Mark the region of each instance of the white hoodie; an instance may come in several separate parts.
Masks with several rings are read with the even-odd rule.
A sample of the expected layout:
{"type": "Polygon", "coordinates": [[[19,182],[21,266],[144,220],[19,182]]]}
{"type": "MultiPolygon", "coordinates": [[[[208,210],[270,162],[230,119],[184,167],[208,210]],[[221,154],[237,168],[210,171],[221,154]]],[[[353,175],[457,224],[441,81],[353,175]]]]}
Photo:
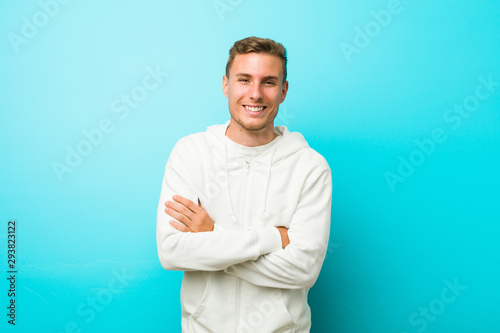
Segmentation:
{"type": "Polygon", "coordinates": [[[325,255],[329,238],[332,190],[330,169],[325,159],[310,147],[300,133],[288,131],[285,126],[277,126],[273,129],[279,136],[266,147],[257,147],[254,159],[248,156],[253,150],[240,147],[225,136],[227,124],[209,126],[207,131],[190,135],[178,141],[172,151],[166,166],[157,213],[157,248],[161,265],[168,270],[183,270],[184,274],[181,290],[182,320],[182,332],[244,333],[309,332],[311,324],[310,308],[307,303],[307,293],[318,277],[325,255]],[[164,212],[165,204],[175,193],[202,205],[216,224],[213,232],[187,233],[179,232],[168,224],[173,219],[164,212]],[[287,227],[290,244],[283,250],[278,226],[287,227]]]}

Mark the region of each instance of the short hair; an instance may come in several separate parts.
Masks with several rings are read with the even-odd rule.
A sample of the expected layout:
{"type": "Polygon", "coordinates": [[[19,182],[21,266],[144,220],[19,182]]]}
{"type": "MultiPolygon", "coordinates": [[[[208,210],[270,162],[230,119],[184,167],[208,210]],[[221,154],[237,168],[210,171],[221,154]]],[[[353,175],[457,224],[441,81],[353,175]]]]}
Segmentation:
{"type": "Polygon", "coordinates": [[[287,53],[285,47],[280,43],[275,42],[274,40],[257,37],[254,36],[245,38],[234,43],[234,44],[229,51],[229,57],[226,66],[226,76],[229,77],[229,72],[236,55],[245,54],[253,52],[258,53],[262,53],[277,56],[282,60],[283,64],[283,84],[286,80],[287,74],[287,53]]]}

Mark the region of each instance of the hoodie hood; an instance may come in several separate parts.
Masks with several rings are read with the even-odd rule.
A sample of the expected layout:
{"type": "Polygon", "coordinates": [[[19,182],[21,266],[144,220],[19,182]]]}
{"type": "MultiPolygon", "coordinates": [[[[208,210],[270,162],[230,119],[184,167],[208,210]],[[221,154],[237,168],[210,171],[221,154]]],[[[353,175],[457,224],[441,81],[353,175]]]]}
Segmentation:
{"type": "MultiPolygon", "coordinates": [[[[274,126],[274,132],[281,135],[281,139],[269,149],[260,154],[251,162],[266,165],[266,172],[264,190],[262,197],[262,210],[259,216],[262,221],[267,220],[267,196],[271,180],[272,168],[273,164],[285,159],[289,156],[304,148],[310,147],[301,133],[295,132],[289,132],[286,126],[274,126]]],[[[230,152],[227,148],[229,138],[226,137],[225,133],[230,122],[229,120],[224,124],[214,125],[207,127],[207,134],[208,138],[218,151],[223,151],[226,176],[228,180],[228,199],[230,203],[229,208],[230,215],[233,222],[237,221],[233,206],[229,178],[229,163],[236,158],[241,158],[241,156],[230,152]]]]}

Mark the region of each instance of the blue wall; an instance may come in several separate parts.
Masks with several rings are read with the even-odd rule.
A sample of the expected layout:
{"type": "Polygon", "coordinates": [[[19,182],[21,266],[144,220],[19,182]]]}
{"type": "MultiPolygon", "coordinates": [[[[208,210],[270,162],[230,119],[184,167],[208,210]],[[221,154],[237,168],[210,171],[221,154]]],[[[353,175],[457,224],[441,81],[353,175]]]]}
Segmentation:
{"type": "Polygon", "coordinates": [[[499,1],[488,0],[475,2],[439,1],[266,1],[262,0],[148,1],[110,1],[105,2],[33,0],[0,3],[0,57],[1,77],[0,124],[1,188],[0,195],[2,283],[2,331],[13,332],[180,332],[179,289],[183,273],[162,271],[156,256],[155,217],[164,165],[175,142],[181,137],[228,119],[227,102],[220,88],[228,51],[234,41],[252,35],[274,38],[288,48],[290,90],[276,122],[303,133],[310,145],[326,157],[333,171],[334,190],[332,230],[328,255],[319,279],[308,295],[313,313],[313,332],[367,333],[496,332],[500,331],[500,268],[498,193],[499,186],[500,78],[499,1]],[[10,219],[16,219],[16,327],[8,326],[7,224],[10,219]]]}

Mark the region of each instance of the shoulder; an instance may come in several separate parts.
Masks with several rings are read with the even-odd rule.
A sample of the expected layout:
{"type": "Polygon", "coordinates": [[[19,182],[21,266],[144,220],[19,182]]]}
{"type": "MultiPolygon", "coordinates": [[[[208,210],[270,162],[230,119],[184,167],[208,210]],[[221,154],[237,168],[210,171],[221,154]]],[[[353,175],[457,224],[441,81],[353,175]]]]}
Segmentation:
{"type": "Polygon", "coordinates": [[[198,132],[196,133],[190,134],[179,139],[174,146],[174,150],[192,151],[196,151],[202,149],[208,144],[207,139],[207,132],[198,132]]]}
{"type": "Polygon", "coordinates": [[[205,137],[206,137],[206,133],[204,132],[200,132],[196,133],[190,134],[181,138],[176,142],[175,147],[178,148],[187,148],[191,146],[195,146],[198,145],[203,142],[205,137]]]}
{"type": "Polygon", "coordinates": [[[283,134],[282,144],[280,148],[282,151],[277,154],[286,157],[291,157],[294,162],[300,164],[301,168],[309,173],[319,173],[330,169],[327,160],[318,152],[310,146],[304,137],[300,132],[290,132],[286,126],[280,126],[276,129],[283,134]]]}
{"type": "Polygon", "coordinates": [[[300,156],[300,160],[307,166],[311,173],[320,173],[330,171],[329,165],[325,157],[312,148],[308,146],[303,148],[297,152],[300,156]]]}
{"type": "Polygon", "coordinates": [[[177,141],[171,153],[180,157],[192,160],[207,158],[223,148],[221,141],[218,137],[224,125],[213,125],[208,127],[206,131],[194,133],[183,137],[177,141]]]}
{"type": "Polygon", "coordinates": [[[177,141],[176,146],[183,147],[192,147],[190,146],[200,147],[212,145],[218,141],[218,136],[223,136],[224,130],[227,125],[221,124],[212,125],[207,127],[206,131],[194,133],[181,138],[177,141]]]}

